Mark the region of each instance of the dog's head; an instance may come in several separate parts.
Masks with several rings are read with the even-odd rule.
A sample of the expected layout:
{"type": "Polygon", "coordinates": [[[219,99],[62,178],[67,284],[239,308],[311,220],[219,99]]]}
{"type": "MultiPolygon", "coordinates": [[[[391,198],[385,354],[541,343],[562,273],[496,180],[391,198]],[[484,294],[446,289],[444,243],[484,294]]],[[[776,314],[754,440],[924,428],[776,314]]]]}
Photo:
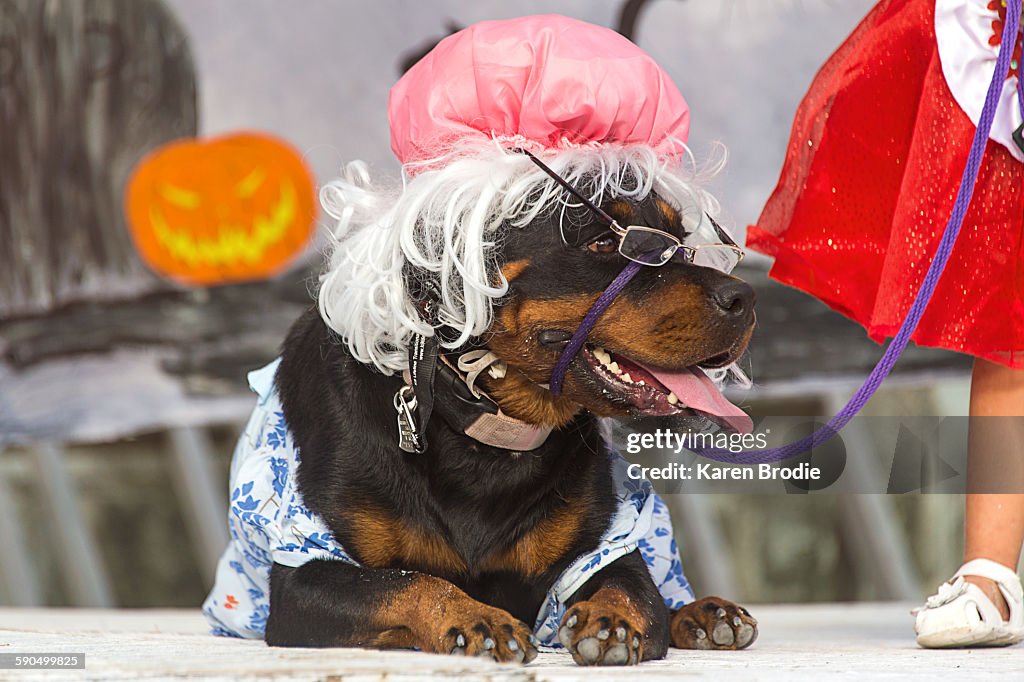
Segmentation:
{"type": "MultiPolygon", "coordinates": [[[[508,283],[508,293],[496,304],[494,321],[483,342],[509,366],[503,379],[485,378],[485,386],[506,412],[529,421],[554,424],[567,422],[580,406],[599,416],[663,416],[692,414],[691,405],[717,416],[715,407],[726,405],[703,371],[732,365],[745,350],[754,326],[754,293],[750,286],[733,276],[677,258],[660,267],[643,267],[597,321],[584,346],[569,366],[561,396],[556,397],[543,387],[564,348],[592,305],[628,263],[618,252],[619,237],[591,216],[582,213],[572,226],[552,215],[536,220],[524,229],[510,231],[501,248],[501,272],[508,283]]],[[[619,198],[606,201],[603,208],[622,225],[640,225],[661,229],[685,241],[689,237],[681,210],[654,191],[641,198],[619,198]]]]}
{"type": "MultiPolygon", "coordinates": [[[[643,267],[601,316],[568,370],[561,395],[555,395],[545,387],[566,344],[596,300],[629,262],[618,253],[618,237],[519,153],[493,147],[460,154],[438,168],[419,174],[395,195],[374,191],[358,167],[345,182],[329,185],[324,204],[348,228],[353,223],[365,223],[339,242],[320,292],[321,313],[329,325],[341,334],[355,357],[388,373],[405,369],[410,335],[435,333],[419,316],[425,281],[431,283],[446,353],[487,347],[505,364],[504,376],[482,374],[479,382],[506,414],[535,424],[558,426],[566,423],[582,408],[598,415],[687,415],[693,406],[712,417],[727,404],[702,370],[727,367],[744,352],[754,326],[753,289],[733,276],[677,258],[659,267],[643,267]]],[[[579,150],[557,161],[557,170],[600,204],[619,224],[654,227],[688,242],[694,219],[709,208],[710,200],[649,149],[579,150]]]]}

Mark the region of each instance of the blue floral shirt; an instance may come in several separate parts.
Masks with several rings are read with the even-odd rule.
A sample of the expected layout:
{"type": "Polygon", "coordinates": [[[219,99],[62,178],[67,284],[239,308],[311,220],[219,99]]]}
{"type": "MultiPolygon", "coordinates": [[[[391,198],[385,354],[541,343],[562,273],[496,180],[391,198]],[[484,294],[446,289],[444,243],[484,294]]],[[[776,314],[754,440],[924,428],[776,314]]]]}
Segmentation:
{"type": "MultiPolygon", "coordinates": [[[[321,518],[306,507],[297,486],[298,450],[294,447],[273,382],[279,360],[248,375],[251,389],[259,395],[258,403],[236,447],[231,464],[229,526],[231,539],[219,563],[215,584],[203,606],[203,612],[215,635],[262,639],[269,611],[269,575],[274,562],[295,568],[313,559],[330,559],[358,564],[335,539],[321,518]]],[[[667,509],[648,481],[631,479],[626,475],[627,462],[616,453],[612,453],[612,467],[619,507],[598,547],[574,561],[553,584],[537,615],[533,631],[543,646],[559,647],[556,634],[568,600],[591,576],[618,558],[638,548],[666,604],[673,610],[695,599],[682,568],[667,509]]]]}

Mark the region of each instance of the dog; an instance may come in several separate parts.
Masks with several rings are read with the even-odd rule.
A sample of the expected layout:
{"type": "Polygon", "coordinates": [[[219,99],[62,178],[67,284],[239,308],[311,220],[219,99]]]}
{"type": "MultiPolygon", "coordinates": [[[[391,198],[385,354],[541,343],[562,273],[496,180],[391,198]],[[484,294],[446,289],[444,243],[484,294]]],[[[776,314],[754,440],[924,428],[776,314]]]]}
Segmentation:
{"type": "MultiPolygon", "coordinates": [[[[611,65],[602,87],[632,88],[648,64],[654,102],[674,114],[656,119],[644,139],[664,139],[664,145],[631,142],[639,115],[618,104],[607,115],[631,117],[627,136],[613,145],[555,141],[544,162],[496,136],[466,130],[466,142],[450,142],[441,157],[415,157],[424,146],[409,140],[429,125],[401,125],[423,98],[399,86],[427,73],[443,79],[442,63],[413,67],[391,94],[393,147],[415,176],[391,193],[373,188],[364,166],[351,165],[345,179],[324,188],[325,210],[338,219],[337,244],[314,306],[296,322],[283,345],[280,362],[261,373],[263,416],[252,419],[239,446],[258,452],[233,464],[232,545],[225,557],[204,611],[219,633],[263,636],[270,646],[403,648],[529,663],[543,644],[561,643],[579,665],[628,665],[664,657],[669,646],[690,649],[743,649],[756,640],[758,623],[744,607],[716,596],[693,600],[676,559],[670,570],[686,599],[670,599],[644,538],[652,519],[662,519],[668,560],[676,555],[664,506],[651,491],[625,497],[602,419],[623,416],[697,417],[730,424],[700,400],[723,404],[704,371],[720,374],[744,353],[755,324],[753,289],[728,273],[695,262],[690,243],[711,202],[669,163],[688,120],[661,70],[629,42],[613,42],[629,59],[611,65]],[[624,258],[627,235],[661,238],[657,267],[644,267],[624,258]],[[263,493],[252,483],[252,462],[272,473],[263,493]],[[236,618],[241,598],[253,602],[245,618],[236,618]]],[[[497,22],[458,33],[435,49],[436,59],[478,58],[484,50],[457,51],[448,40],[489,41],[487,30],[533,42],[563,38],[578,46],[625,39],[583,22],[549,16],[497,22]]],[[[527,98],[504,98],[502,106],[527,107],[527,98]]],[[[556,44],[528,54],[557,55],[556,44]]],[[[545,78],[534,64],[530,78],[545,78]]]]}
{"type": "MultiPolygon", "coordinates": [[[[300,318],[287,338],[276,378],[288,424],[302,457],[299,484],[309,508],[323,517],[334,534],[365,568],[329,561],[313,561],[299,568],[273,566],[266,642],[281,646],[363,646],[491,656],[498,661],[530,661],[535,653],[530,626],[549,587],[570,562],[598,542],[615,509],[605,444],[597,418],[639,413],[628,384],[607,379],[591,350],[572,366],[564,395],[556,399],[541,387],[568,336],[621,266],[605,229],[593,223],[581,228],[582,246],[566,248],[557,222],[551,216],[511,233],[503,246],[501,270],[510,284],[485,343],[511,370],[501,379],[483,378],[485,391],[513,418],[558,428],[539,449],[516,456],[475,441],[440,419],[430,423],[428,457],[410,457],[394,448],[392,397],[403,384],[401,377],[385,377],[351,357],[315,309],[300,318]]],[[[599,322],[591,339],[623,367],[651,365],[670,369],[732,363],[744,350],[754,326],[752,289],[735,278],[693,265],[673,264],[643,273],[599,322]]],[[[669,645],[688,649],[745,647],[756,637],[756,622],[744,607],[710,596],[670,613],[636,550],[603,569],[573,596],[559,636],[578,664],[631,663],[664,657],[669,645]]],[[[680,216],[666,201],[654,196],[638,203],[617,200],[604,207],[624,224],[645,224],[682,236],[680,216]]]]}

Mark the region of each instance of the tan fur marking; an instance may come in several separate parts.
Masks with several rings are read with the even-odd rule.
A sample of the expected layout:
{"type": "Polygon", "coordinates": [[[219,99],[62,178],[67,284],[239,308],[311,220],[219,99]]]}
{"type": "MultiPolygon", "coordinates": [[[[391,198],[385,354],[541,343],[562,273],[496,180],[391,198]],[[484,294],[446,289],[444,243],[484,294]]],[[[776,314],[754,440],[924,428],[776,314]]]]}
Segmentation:
{"type": "MultiPolygon", "coordinates": [[[[372,616],[373,624],[380,629],[378,634],[363,645],[379,648],[407,648],[415,646],[426,652],[449,653],[456,645],[456,633],[462,633],[468,645],[466,654],[470,656],[486,651],[477,628],[485,626],[495,635],[513,635],[520,647],[528,647],[529,628],[505,611],[479,602],[448,581],[429,575],[418,575],[408,587],[388,597],[372,616]]],[[[515,660],[518,650],[508,649],[506,636],[491,644],[500,662],[515,660]]]]}
{"type": "Polygon", "coordinates": [[[388,516],[376,510],[364,509],[349,512],[345,514],[355,533],[352,543],[353,550],[364,565],[374,568],[394,567],[398,566],[452,573],[464,573],[467,569],[464,559],[439,536],[411,526],[403,521],[388,516]]]}
{"type": "Polygon", "coordinates": [[[501,407],[502,412],[510,416],[532,424],[557,428],[570,422],[579,411],[579,404],[565,396],[556,397],[529,378],[520,370],[510,367],[505,377],[500,380],[494,380],[482,375],[482,382],[487,392],[501,407]]]}
{"type": "Polygon", "coordinates": [[[625,620],[637,631],[646,632],[648,624],[646,619],[627,593],[615,587],[605,586],[594,593],[586,602],[592,605],[599,605],[613,612],[617,616],[625,620]]]}
{"type": "Polygon", "coordinates": [[[532,262],[528,259],[522,259],[510,262],[501,267],[501,272],[507,281],[511,282],[519,276],[532,262]]]}
{"type": "Polygon", "coordinates": [[[680,220],[678,211],[667,202],[660,198],[656,198],[656,204],[659,210],[666,222],[669,228],[678,224],[680,220]]]}
{"type": "Polygon", "coordinates": [[[409,649],[418,646],[418,640],[408,627],[396,627],[384,631],[379,634],[371,641],[367,643],[367,647],[381,649],[409,649]]]}
{"type": "Polygon", "coordinates": [[[385,601],[377,611],[375,620],[390,629],[382,631],[369,645],[381,649],[419,646],[427,651],[439,652],[448,619],[461,620],[460,616],[472,610],[474,606],[479,604],[450,582],[434,576],[424,575],[417,577],[410,585],[385,601]]]}
{"type": "Polygon", "coordinates": [[[581,521],[588,513],[590,505],[585,501],[575,501],[541,521],[510,547],[502,552],[487,559],[481,565],[481,570],[508,570],[531,576],[541,574],[566,554],[577,537],[581,521]]]}
{"type": "Polygon", "coordinates": [[[618,221],[627,223],[632,221],[632,219],[635,214],[635,204],[623,199],[618,199],[610,202],[602,208],[618,221]]]}

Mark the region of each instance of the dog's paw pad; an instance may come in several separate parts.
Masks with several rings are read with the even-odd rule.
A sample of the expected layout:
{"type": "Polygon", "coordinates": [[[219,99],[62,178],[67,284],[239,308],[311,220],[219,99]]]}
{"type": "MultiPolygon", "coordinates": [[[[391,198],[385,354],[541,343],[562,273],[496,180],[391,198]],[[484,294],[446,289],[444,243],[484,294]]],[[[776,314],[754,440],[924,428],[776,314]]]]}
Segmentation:
{"type": "Polygon", "coordinates": [[[732,627],[726,621],[722,620],[716,623],[712,632],[711,638],[715,645],[726,647],[733,645],[735,641],[735,636],[732,627]]]}
{"type": "Polygon", "coordinates": [[[580,640],[576,645],[576,653],[588,664],[593,664],[601,657],[602,653],[601,641],[593,637],[580,640]]]}
{"type": "Polygon", "coordinates": [[[671,627],[672,643],[674,647],[689,649],[742,649],[751,645],[757,637],[757,622],[745,608],[729,601],[715,597],[708,597],[680,608],[673,616],[671,627]]]}

